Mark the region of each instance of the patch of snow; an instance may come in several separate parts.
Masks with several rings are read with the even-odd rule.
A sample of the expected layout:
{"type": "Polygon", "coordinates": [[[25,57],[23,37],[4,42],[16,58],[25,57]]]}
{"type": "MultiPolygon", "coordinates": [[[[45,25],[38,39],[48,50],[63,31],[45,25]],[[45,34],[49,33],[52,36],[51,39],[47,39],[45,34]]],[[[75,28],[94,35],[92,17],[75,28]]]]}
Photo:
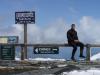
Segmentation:
{"type": "Polygon", "coordinates": [[[29,58],[28,60],[41,61],[67,61],[64,59],[58,59],[46,58],[29,58]]]}
{"type": "Polygon", "coordinates": [[[93,61],[100,61],[100,53],[98,53],[96,54],[92,56],[91,56],[90,60],[93,61]]]}
{"type": "Polygon", "coordinates": [[[75,70],[70,72],[64,72],[60,75],[100,75],[100,70],[95,68],[96,69],[84,70],[79,71],[75,70]]]}
{"type": "Polygon", "coordinates": [[[17,61],[20,61],[21,59],[17,57],[15,57],[16,62],[17,61]]]}
{"type": "Polygon", "coordinates": [[[56,65],[59,67],[64,67],[68,65],[64,64],[62,65],[56,65]]]}
{"type": "MultiPolygon", "coordinates": [[[[23,60],[30,61],[63,61],[63,62],[67,60],[63,59],[58,59],[46,58],[27,58],[29,59],[25,59],[23,60]]],[[[15,57],[15,60],[20,61],[21,59],[17,57],[15,57]]]]}

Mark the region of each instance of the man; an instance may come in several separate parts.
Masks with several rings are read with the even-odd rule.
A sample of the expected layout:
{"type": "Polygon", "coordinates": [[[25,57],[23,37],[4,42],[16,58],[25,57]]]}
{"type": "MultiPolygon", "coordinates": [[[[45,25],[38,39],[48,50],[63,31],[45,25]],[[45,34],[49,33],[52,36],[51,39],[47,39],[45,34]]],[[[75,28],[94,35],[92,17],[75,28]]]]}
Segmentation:
{"type": "Polygon", "coordinates": [[[74,61],[76,61],[74,57],[75,54],[77,49],[77,46],[80,46],[80,57],[85,58],[85,56],[83,56],[84,43],[83,45],[83,43],[79,41],[76,30],[75,29],[75,24],[72,24],[71,27],[70,31],[69,29],[67,33],[68,44],[72,46],[73,48],[71,59],[74,61]]]}

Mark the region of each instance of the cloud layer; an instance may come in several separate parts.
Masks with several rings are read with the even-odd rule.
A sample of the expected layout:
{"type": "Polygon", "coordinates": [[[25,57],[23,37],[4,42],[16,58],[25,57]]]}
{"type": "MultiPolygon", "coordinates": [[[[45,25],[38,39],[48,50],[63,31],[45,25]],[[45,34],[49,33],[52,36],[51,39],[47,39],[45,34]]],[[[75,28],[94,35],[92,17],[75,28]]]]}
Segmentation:
{"type": "Polygon", "coordinates": [[[100,43],[100,36],[99,32],[100,28],[100,20],[99,19],[95,19],[91,17],[87,16],[83,16],[81,20],[80,21],[80,26],[78,28],[79,35],[80,39],[81,39],[86,43],[100,43]]]}
{"type": "MultiPolygon", "coordinates": [[[[41,28],[39,25],[33,24],[28,25],[28,43],[63,43],[67,42],[66,33],[67,31],[70,27],[70,25],[66,23],[64,19],[60,18],[56,20],[48,25],[44,28],[41,28]]],[[[100,20],[92,18],[92,17],[87,16],[83,16],[80,20],[77,26],[77,30],[79,35],[79,39],[85,43],[100,43],[100,37],[99,33],[100,27],[100,20]]],[[[3,25],[0,29],[0,35],[5,35],[3,36],[10,35],[18,35],[20,40],[20,43],[23,43],[23,25],[18,25],[19,24],[15,25],[12,25],[7,27],[3,27],[3,25]]]]}
{"type": "MultiPolygon", "coordinates": [[[[62,20],[64,19],[57,19],[55,22],[48,25],[44,28],[40,28],[40,26],[35,24],[29,24],[28,27],[28,43],[64,43],[66,40],[66,26],[65,28],[66,23],[62,20]]],[[[5,36],[10,35],[8,36],[14,35],[19,36],[20,43],[24,42],[23,41],[23,25],[16,24],[15,26],[15,24],[13,25],[8,27],[4,27],[0,28],[1,32],[0,33],[1,36],[5,36]]]]}

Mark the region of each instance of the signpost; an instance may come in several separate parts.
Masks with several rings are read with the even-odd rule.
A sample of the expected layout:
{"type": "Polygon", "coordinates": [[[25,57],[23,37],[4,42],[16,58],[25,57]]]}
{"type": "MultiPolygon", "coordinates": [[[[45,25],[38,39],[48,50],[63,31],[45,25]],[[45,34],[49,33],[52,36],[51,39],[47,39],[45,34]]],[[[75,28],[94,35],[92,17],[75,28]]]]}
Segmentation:
{"type": "MultiPolygon", "coordinates": [[[[0,48],[0,58],[3,60],[14,60],[15,58],[15,47],[13,46],[5,45],[1,45],[0,48]]],[[[11,43],[15,44],[13,43],[18,43],[18,36],[0,36],[0,43],[3,43],[1,44],[6,43],[11,44],[11,43]]]]}
{"type": "Polygon", "coordinates": [[[59,48],[57,47],[34,47],[34,54],[58,54],[59,52],[59,48]]]}
{"type": "MultiPolygon", "coordinates": [[[[27,44],[27,24],[32,24],[35,23],[35,11],[23,11],[23,12],[15,12],[15,24],[24,24],[24,57],[22,56],[22,60],[23,58],[27,59],[27,47],[26,44],[27,44]]],[[[23,53],[23,52],[22,52],[23,53]]],[[[23,54],[22,54],[23,55],[23,54]]]]}

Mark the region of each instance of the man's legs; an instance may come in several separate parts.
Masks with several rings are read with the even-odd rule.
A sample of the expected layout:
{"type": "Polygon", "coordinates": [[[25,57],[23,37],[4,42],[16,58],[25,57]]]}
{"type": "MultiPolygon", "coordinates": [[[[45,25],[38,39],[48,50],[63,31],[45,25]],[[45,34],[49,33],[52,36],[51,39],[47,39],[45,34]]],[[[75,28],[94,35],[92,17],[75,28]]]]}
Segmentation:
{"type": "Polygon", "coordinates": [[[84,44],[82,42],[78,42],[77,45],[78,46],[80,46],[80,57],[83,57],[84,58],[83,54],[84,44]]]}
{"type": "Polygon", "coordinates": [[[74,56],[76,52],[77,48],[77,45],[72,45],[73,47],[72,55],[71,59],[74,60],[75,60],[74,56]]]}

